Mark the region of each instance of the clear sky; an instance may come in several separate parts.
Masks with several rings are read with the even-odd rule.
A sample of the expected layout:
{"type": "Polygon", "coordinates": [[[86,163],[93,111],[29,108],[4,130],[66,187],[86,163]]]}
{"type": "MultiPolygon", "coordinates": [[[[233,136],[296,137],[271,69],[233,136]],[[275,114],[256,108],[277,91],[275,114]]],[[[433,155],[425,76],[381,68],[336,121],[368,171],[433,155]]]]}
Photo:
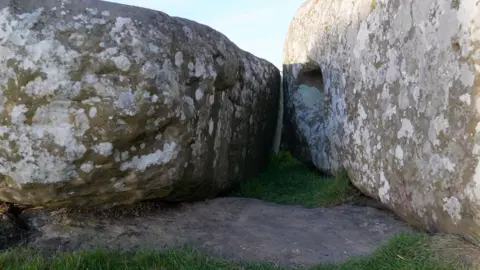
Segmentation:
{"type": "Polygon", "coordinates": [[[239,47],[271,62],[281,69],[284,40],[290,23],[296,11],[305,0],[107,0],[110,2],[115,2],[123,4],[138,6],[162,11],[172,16],[176,16],[190,19],[209,26],[223,33],[239,47]]]}

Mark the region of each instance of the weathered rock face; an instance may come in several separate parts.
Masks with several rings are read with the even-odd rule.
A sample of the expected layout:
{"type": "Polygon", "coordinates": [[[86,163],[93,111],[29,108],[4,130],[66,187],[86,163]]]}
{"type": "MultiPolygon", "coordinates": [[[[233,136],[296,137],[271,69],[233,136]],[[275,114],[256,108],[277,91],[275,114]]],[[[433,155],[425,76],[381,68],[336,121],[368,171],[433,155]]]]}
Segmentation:
{"type": "Polygon", "coordinates": [[[446,0],[382,1],[363,0],[359,1],[323,1],[313,0],[304,3],[293,20],[287,38],[284,53],[285,100],[287,140],[295,155],[313,163],[321,170],[334,173],[343,167],[347,170],[354,184],[367,194],[380,200],[408,221],[433,231],[461,232],[470,237],[480,237],[480,95],[480,2],[475,0],[454,1],[446,0]]]}
{"type": "Polygon", "coordinates": [[[194,199],[214,195],[238,181],[255,174],[268,159],[276,124],[280,81],[279,71],[270,63],[241,50],[223,35],[208,27],[185,19],[170,17],[162,12],[93,0],[41,0],[37,1],[1,0],[0,8],[0,200],[36,205],[63,206],[112,205],[156,197],[171,200],[194,199]]]}

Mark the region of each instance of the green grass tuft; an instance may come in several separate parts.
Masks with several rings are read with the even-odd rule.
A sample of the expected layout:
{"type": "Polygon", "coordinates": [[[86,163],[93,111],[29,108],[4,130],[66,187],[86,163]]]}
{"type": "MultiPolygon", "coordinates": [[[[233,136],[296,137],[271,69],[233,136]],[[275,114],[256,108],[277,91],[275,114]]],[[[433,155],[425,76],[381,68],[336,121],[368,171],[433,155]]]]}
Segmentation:
{"type": "MultiPolygon", "coordinates": [[[[177,270],[238,269],[264,270],[283,269],[294,269],[292,268],[284,268],[268,263],[242,263],[218,259],[207,255],[196,249],[188,247],[173,248],[161,251],[147,250],[140,250],[136,252],[126,252],[107,250],[97,250],[69,253],[58,253],[50,256],[42,255],[34,250],[22,246],[0,254],[0,270],[45,270],[49,269],[66,270],[88,269],[93,270],[116,270],[139,269],[177,270]]],[[[403,270],[463,269],[458,265],[450,262],[433,260],[432,253],[427,245],[427,235],[418,233],[416,234],[401,234],[393,238],[371,256],[352,258],[341,264],[327,264],[301,269],[318,270],[369,270],[374,269],[403,270]]]]}
{"type": "Polygon", "coordinates": [[[342,173],[335,177],[328,177],[310,169],[286,152],[280,152],[279,154],[271,156],[269,167],[257,177],[243,183],[230,195],[234,196],[247,197],[260,199],[271,202],[282,204],[291,204],[300,205],[311,208],[314,207],[326,207],[352,201],[361,194],[351,183],[348,178],[346,173],[342,173]]]}
{"type": "Polygon", "coordinates": [[[312,268],[317,270],[330,269],[386,269],[423,270],[458,269],[462,269],[461,265],[457,262],[452,261],[435,259],[433,250],[427,245],[428,241],[429,235],[422,233],[402,233],[390,239],[386,244],[375,251],[372,255],[361,258],[352,258],[341,264],[327,268],[312,268]]]}

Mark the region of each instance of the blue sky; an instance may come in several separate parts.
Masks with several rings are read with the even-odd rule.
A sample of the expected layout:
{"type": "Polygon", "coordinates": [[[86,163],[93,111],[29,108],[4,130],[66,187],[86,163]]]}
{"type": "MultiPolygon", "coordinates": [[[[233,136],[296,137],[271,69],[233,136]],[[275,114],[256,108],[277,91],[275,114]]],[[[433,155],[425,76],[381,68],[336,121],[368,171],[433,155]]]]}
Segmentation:
{"type": "Polygon", "coordinates": [[[209,26],[221,32],[241,48],[254,54],[271,62],[281,69],[281,64],[285,37],[290,23],[296,11],[305,0],[107,0],[110,2],[115,2],[123,4],[139,6],[162,11],[172,16],[183,17],[209,26]]]}

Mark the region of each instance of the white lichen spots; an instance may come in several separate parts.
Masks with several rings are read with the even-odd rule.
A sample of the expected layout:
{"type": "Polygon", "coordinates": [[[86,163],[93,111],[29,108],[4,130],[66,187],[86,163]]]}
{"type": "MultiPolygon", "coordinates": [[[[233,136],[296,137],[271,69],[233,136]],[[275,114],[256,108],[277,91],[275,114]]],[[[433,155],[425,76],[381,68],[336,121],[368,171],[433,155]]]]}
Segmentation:
{"type": "Polygon", "coordinates": [[[480,133],[480,123],[479,121],[476,125],[475,130],[477,134],[480,133]]]}
{"type": "Polygon", "coordinates": [[[114,161],[118,163],[119,162],[121,161],[121,156],[119,152],[115,152],[114,157],[114,161]]]}
{"type": "Polygon", "coordinates": [[[414,128],[410,120],[405,118],[404,117],[401,121],[402,126],[401,127],[397,134],[397,136],[399,139],[403,137],[410,138],[413,136],[414,132],[414,128]]]}
{"type": "Polygon", "coordinates": [[[162,150],[158,150],[153,153],[146,155],[140,156],[136,156],[130,161],[126,162],[121,165],[120,170],[123,171],[130,169],[132,169],[135,171],[141,172],[145,171],[148,167],[156,165],[161,165],[165,164],[169,162],[176,157],[178,153],[177,146],[175,142],[171,142],[169,143],[165,143],[162,150]]]}
{"type": "Polygon", "coordinates": [[[364,51],[366,47],[366,44],[368,40],[370,32],[368,29],[368,25],[366,21],[363,21],[361,24],[356,38],[355,47],[353,51],[356,58],[360,58],[362,51],[364,51]]]}
{"type": "Polygon", "coordinates": [[[137,148],[134,146],[133,146],[129,149],[133,152],[137,151],[137,148]]]}
{"type": "Polygon", "coordinates": [[[195,68],[195,65],[191,62],[189,62],[188,65],[187,65],[190,72],[193,72],[195,68]]]}
{"type": "Polygon", "coordinates": [[[367,115],[364,107],[360,102],[358,105],[358,116],[360,117],[358,117],[360,121],[360,126],[362,126],[363,122],[363,120],[367,119],[367,115]]]}
{"type": "Polygon", "coordinates": [[[96,116],[97,112],[97,108],[95,107],[91,107],[89,110],[89,116],[90,118],[94,118],[96,116]]]}
{"type": "Polygon", "coordinates": [[[209,98],[209,104],[212,105],[214,104],[215,96],[214,95],[210,95],[209,98]]]}
{"type": "Polygon", "coordinates": [[[152,103],[156,103],[158,101],[159,97],[158,96],[154,94],[153,96],[152,94],[151,101],[152,103]]]}
{"type": "Polygon", "coordinates": [[[203,90],[200,88],[198,88],[195,93],[195,99],[198,101],[202,99],[203,95],[203,90]]]}
{"type": "MultiPolygon", "coordinates": [[[[476,155],[480,155],[480,146],[479,144],[475,144],[472,150],[472,154],[476,155]]],[[[1,132],[0,135],[1,137],[1,132]]]]}
{"type": "Polygon", "coordinates": [[[395,15],[392,19],[392,31],[395,36],[400,38],[401,37],[405,36],[411,28],[413,24],[411,10],[409,5],[405,6],[406,5],[401,5],[398,9],[395,15]]]}
{"type": "Polygon", "coordinates": [[[401,110],[405,110],[406,109],[410,106],[411,106],[409,98],[409,93],[406,91],[400,91],[399,95],[398,96],[398,105],[401,110]]]}
{"type": "Polygon", "coordinates": [[[394,114],[395,116],[397,109],[397,107],[396,106],[392,106],[392,104],[388,104],[388,106],[384,114],[385,119],[391,119],[394,114]]]}
{"type": "Polygon", "coordinates": [[[89,161],[90,162],[83,163],[80,167],[81,170],[86,173],[90,173],[94,168],[93,162],[89,161]]]}
{"type": "Polygon", "coordinates": [[[207,67],[209,74],[209,76],[214,79],[217,77],[217,74],[214,67],[212,65],[208,65],[208,69],[207,67]]]}
{"type": "Polygon", "coordinates": [[[428,131],[428,137],[431,142],[435,145],[439,145],[440,143],[438,139],[438,135],[439,136],[441,132],[445,132],[449,126],[449,124],[448,119],[447,119],[442,115],[435,117],[430,123],[430,127],[428,131]]]}
{"type": "Polygon", "coordinates": [[[183,30],[186,36],[190,39],[194,38],[193,37],[193,35],[192,31],[189,27],[185,26],[183,26],[183,30]]]}
{"type": "Polygon", "coordinates": [[[113,147],[112,143],[108,142],[104,142],[97,145],[93,148],[94,152],[103,156],[107,157],[111,155],[112,153],[113,147]]]}
{"type": "Polygon", "coordinates": [[[153,64],[150,62],[146,62],[142,67],[140,71],[142,75],[146,78],[151,79],[153,79],[159,74],[160,70],[160,66],[159,68],[158,64],[153,64]]]}
{"type": "Polygon", "coordinates": [[[420,102],[419,101],[421,91],[420,87],[416,86],[413,89],[412,95],[415,102],[416,103],[420,102]]]}
{"type": "Polygon", "coordinates": [[[83,100],[82,99],[82,104],[95,105],[93,104],[98,103],[102,102],[102,99],[98,97],[90,97],[90,98],[83,100]]]}
{"type": "Polygon", "coordinates": [[[16,125],[22,124],[26,119],[24,113],[28,111],[28,110],[24,104],[22,104],[14,106],[10,114],[10,119],[13,124],[18,124],[16,125]]]}
{"type": "Polygon", "coordinates": [[[86,39],[87,38],[83,35],[78,33],[72,33],[69,38],[69,41],[73,43],[77,46],[82,46],[84,43],[86,39]]]}
{"type": "Polygon", "coordinates": [[[177,67],[181,67],[181,66],[183,63],[183,53],[180,51],[176,53],[175,56],[175,64],[177,67]]]}
{"type": "Polygon", "coordinates": [[[111,30],[111,35],[115,33],[122,33],[123,30],[124,32],[124,28],[128,27],[128,26],[133,24],[133,22],[131,18],[119,17],[117,17],[114,25],[111,30]]]}
{"type": "Polygon", "coordinates": [[[384,173],[385,172],[380,172],[380,182],[381,186],[378,191],[379,197],[382,202],[386,202],[390,200],[390,194],[389,196],[390,187],[389,183],[386,179],[384,173]]]}
{"type": "Polygon", "coordinates": [[[0,126],[0,137],[6,134],[8,134],[8,133],[10,129],[6,126],[0,126]]]}
{"type": "Polygon", "coordinates": [[[89,21],[93,24],[89,25],[87,25],[86,28],[88,29],[92,29],[95,24],[99,24],[102,25],[106,24],[107,21],[103,19],[93,18],[89,21]]]}
{"type": "Polygon", "coordinates": [[[455,171],[455,166],[448,157],[443,157],[437,154],[432,154],[429,160],[429,164],[432,171],[432,175],[437,175],[446,171],[451,172],[451,173],[455,171]]]}
{"type": "Polygon", "coordinates": [[[462,84],[466,87],[472,87],[474,83],[475,79],[475,72],[471,71],[467,63],[463,63],[461,66],[460,73],[460,80],[462,84]]]}
{"type": "Polygon", "coordinates": [[[66,147],[65,151],[68,152],[83,155],[86,151],[85,147],[76,140],[75,136],[82,136],[84,131],[88,129],[88,118],[81,109],[75,114],[75,123],[71,124],[69,123],[71,114],[70,114],[69,109],[70,101],[55,101],[41,107],[38,107],[32,119],[34,125],[30,131],[37,139],[44,138],[50,135],[53,137],[54,143],[62,147],[66,147]]]}
{"type": "Polygon", "coordinates": [[[153,44],[150,43],[147,45],[149,50],[154,53],[158,53],[160,52],[160,48],[157,46],[153,44]]]}
{"type": "Polygon", "coordinates": [[[102,13],[102,16],[107,16],[105,17],[110,16],[110,12],[107,10],[103,11],[102,11],[101,15],[102,13]]]}
{"type": "Polygon", "coordinates": [[[146,144],[145,143],[141,143],[140,145],[140,149],[144,149],[146,146],[146,144]]]}
{"type": "Polygon", "coordinates": [[[452,196],[453,197],[444,198],[443,201],[443,210],[448,213],[451,218],[453,223],[456,224],[461,220],[461,211],[462,211],[460,202],[459,201],[456,197],[452,196]]]}
{"type": "Polygon", "coordinates": [[[122,161],[126,161],[129,157],[129,152],[127,151],[125,151],[121,153],[121,159],[122,161]]]}
{"type": "Polygon", "coordinates": [[[397,145],[395,149],[395,156],[401,163],[403,166],[403,162],[404,154],[403,150],[400,145],[397,145]]]}
{"type": "Polygon", "coordinates": [[[214,122],[211,117],[209,120],[209,129],[208,131],[210,135],[212,135],[214,130],[214,122]]]}
{"type": "Polygon", "coordinates": [[[217,57],[215,60],[218,65],[223,66],[225,62],[223,58],[221,57],[217,57]]]}
{"type": "Polygon", "coordinates": [[[399,78],[400,73],[398,70],[399,66],[398,68],[397,59],[398,55],[397,51],[393,49],[389,49],[387,53],[387,57],[389,58],[389,61],[386,76],[386,80],[388,83],[392,83],[397,80],[398,76],[399,78]]]}
{"type": "Polygon", "coordinates": [[[459,97],[459,100],[466,104],[466,105],[470,106],[471,104],[471,95],[469,93],[465,93],[459,97]]]}
{"type": "Polygon", "coordinates": [[[135,115],[137,111],[137,109],[135,103],[135,99],[134,95],[131,91],[125,92],[121,92],[118,97],[118,98],[115,102],[115,104],[118,108],[122,109],[125,114],[131,116],[135,115]]]}
{"type": "Polygon", "coordinates": [[[381,97],[383,99],[387,100],[391,98],[392,96],[389,91],[389,88],[387,84],[385,84],[382,90],[381,97]]]}
{"type": "Polygon", "coordinates": [[[57,55],[62,55],[62,61],[63,65],[72,65],[75,60],[79,55],[75,50],[69,50],[58,41],[53,39],[39,39],[36,35],[30,34],[29,30],[24,30],[16,29],[19,31],[7,37],[10,38],[6,41],[23,48],[25,54],[19,62],[20,68],[25,70],[30,69],[33,71],[38,71],[45,74],[41,77],[39,76],[29,82],[25,87],[25,93],[31,96],[45,96],[53,94],[57,90],[64,90],[63,88],[71,85],[70,77],[66,68],[59,68],[58,64],[55,60],[57,55]]]}
{"type": "Polygon", "coordinates": [[[121,191],[125,191],[125,184],[122,182],[121,181],[114,183],[114,185],[113,186],[115,190],[121,192],[121,191]]]}
{"type": "Polygon", "coordinates": [[[80,137],[82,137],[85,133],[87,131],[90,129],[89,120],[83,109],[82,109],[75,112],[74,132],[74,135],[80,137]]]}
{"type": "Polygon", "coordinates": [[[86,8],[87,13],[91,14],[89,15],[94,15],[94,16],[98,14],[98,10],[94,8],[86,8]]]}
{"type": "Polygon", "coordinates": [[[173,67],[172,62],[168,59],[166,59],[163,63],[162,68],[159,75],[161,77],[163,77],[164,84],[163,88],[166,90],[162,93],[163,95],[164,101],[163,99],[164,104],[169,104],[174,99],[175,99],[179,98],[180,94],[180,88],[178,75],[173,67]]]}
{"type": "Polygon", "coordinates": [[[470,184],[466,185],[464,191],[465,194],[469,200],[478,202],[479,200],[480,202],[480,159],[478,159],[473,178],[470,184]]]}
{"type": "Polygon", "coordinates": [[[206,76],[206,71],[204,63],[202,60],[202,59],[197,58],[195,61],[195,77],[202,77],[206,76]]]}
{"type": "Polygon", "coordinates": [[[120,56],[115,56],[110,59],[115,63],[115,64],[117,68],[121,70],[126,72],[127,71],[130,69],[131,63],[129,59],[124,55],[118,55],[120,56]]]}
{"type": "Polygon", "coordinates": [[[74,14],[73,19],[78,21],[79,20],[83,22],[87,21],[88,19],[89,18],[85,15],[83,14],[78,14],[76,15],[75,16],[74,14]]]}

